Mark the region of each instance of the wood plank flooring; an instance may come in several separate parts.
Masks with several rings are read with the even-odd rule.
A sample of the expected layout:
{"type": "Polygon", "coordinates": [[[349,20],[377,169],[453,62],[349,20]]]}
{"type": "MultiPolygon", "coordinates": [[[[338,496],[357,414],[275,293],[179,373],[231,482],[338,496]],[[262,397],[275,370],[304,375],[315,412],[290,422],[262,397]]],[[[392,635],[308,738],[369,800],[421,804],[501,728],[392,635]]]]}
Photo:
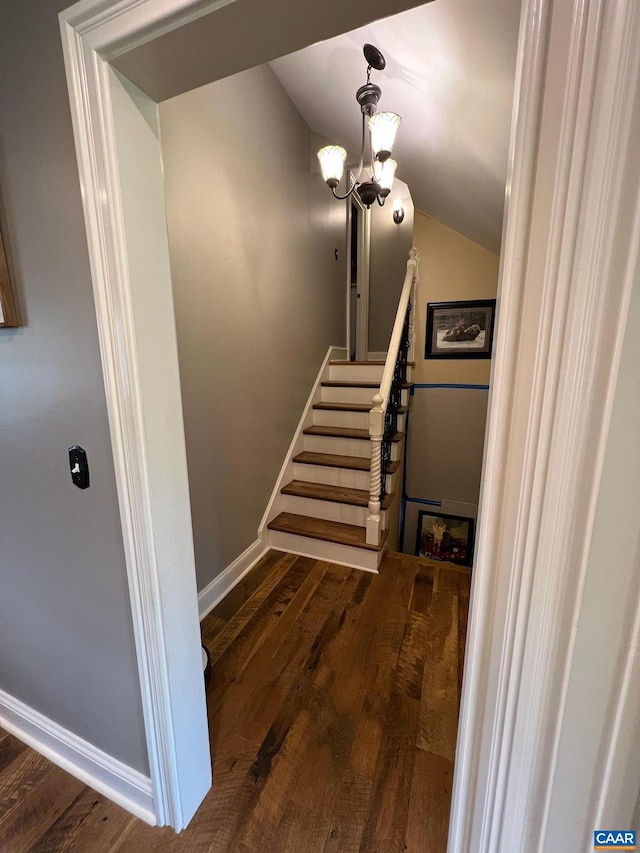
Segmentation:
{"type": "Polygon", "coordinates": [[[75,851],[86,853],[354,853],[445,853],[470,582],[470,570],[392,553],[385,555],[378,576],[302,557],[271,551],[203,622],[203,637],[214,662],[208,697],[214,785],[189,827],[179,835],[167,828],[150,828],[0,730],[0,853],[75,851]]]}

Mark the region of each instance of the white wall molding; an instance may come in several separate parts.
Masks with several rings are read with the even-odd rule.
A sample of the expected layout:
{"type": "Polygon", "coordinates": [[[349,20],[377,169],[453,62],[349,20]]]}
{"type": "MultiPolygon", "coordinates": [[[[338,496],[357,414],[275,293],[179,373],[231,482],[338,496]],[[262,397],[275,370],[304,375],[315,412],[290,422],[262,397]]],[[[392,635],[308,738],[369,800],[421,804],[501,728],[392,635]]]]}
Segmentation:
{"type": "Polygon", "coordinates": [[[558,738],[569,688],[568,675],[580,609],[609,422],[637,250],[636,209],[640,189],[630,153],[639,150],[636,87],[640,43],[637,8],[634,2],[528,0],[524,3],[507,216],[501,265],[501,311],[493,369],[473,595],[449,845],[450,853],[549,849],[545,831],[550,794],[558,766],[558,738]]]}
{"type": "Polygon", "coordinates": [[[107,63],[111,57],[225,4],[218,2],[123,0],[116,4],[102,0],[82,0],[59,16],[83,203],[129,587],[156,822],[180,830],[186,826],[211,784],[208,730],[202,673],[198,608],[175,327],[168,255],[159,139],[148,131],[140,109],[152,116],[156,105],[140,93],[138,103],[107,63]],[[144,167],[121,175],[118,142],[130,161],[144,167]],[[153,264],[147,268],[140,255],[153,244],[153,264]],[[137,237],[140,223],[148,233],[137,237]]]}
{"type": "Polygon", "coordinates": [[[198,593],[200,620],[204,619],[211,611],[242,579],[268,551],[268,547],[259,539],[253,543],[205,587],[198,593]]]}
{"type": "Polygon", "coordinates": [[[98,749],[94,746],[0,689],[0,726],[96,791],[104,795],[137,817],[152,825],[156,823],[153,802],[151,780],[138,771],[98,749]]]}

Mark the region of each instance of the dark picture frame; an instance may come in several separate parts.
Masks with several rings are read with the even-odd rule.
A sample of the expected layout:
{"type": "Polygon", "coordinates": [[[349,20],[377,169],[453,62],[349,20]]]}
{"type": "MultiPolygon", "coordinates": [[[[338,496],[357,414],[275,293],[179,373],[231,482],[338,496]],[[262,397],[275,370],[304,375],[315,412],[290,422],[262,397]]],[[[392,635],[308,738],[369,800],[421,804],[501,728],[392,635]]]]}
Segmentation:
{"type": "Polygon", "coordinates": [[[491,359],[492,351],[496,303],[495,299],[465,301],[428,303],[427,310],[425,359],[437,358],[452,359],[491,359]]]}
{"type": "Polygon", "coordinates": [[[473,518],[453,515],[439,512],[435,510],[419,510],[415,551],[416,556],[438,561],[445,561],[464,566],[472,566],[475,540],[475,522],[473,518]],[[440,541],[438,541],[438,531],[443,527],[440,533],[440,541]]]}

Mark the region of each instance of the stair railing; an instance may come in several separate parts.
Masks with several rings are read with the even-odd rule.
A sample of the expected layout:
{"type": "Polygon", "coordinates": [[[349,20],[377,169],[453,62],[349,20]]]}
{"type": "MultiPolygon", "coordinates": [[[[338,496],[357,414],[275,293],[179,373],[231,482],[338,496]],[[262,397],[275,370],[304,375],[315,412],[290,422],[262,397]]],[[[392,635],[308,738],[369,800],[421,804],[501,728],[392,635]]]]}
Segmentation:
{"type": "Polygon", "coordinates": [[[402,390],[407,378],[407,363],[413,360],[415,343],[415,295],[418,278],[418,254],[416,248],[411,248],[405,276],[379,391],[372,399],[369,431],[371,443],[371,460],[368,514],[366,525],[366,544],[378,545],[382,534],[381,517],[381,508],[386,492],[386,482],[387,468],[391,459],[392,441],[397,432],[398,411],[401,406],[402,390]]]}

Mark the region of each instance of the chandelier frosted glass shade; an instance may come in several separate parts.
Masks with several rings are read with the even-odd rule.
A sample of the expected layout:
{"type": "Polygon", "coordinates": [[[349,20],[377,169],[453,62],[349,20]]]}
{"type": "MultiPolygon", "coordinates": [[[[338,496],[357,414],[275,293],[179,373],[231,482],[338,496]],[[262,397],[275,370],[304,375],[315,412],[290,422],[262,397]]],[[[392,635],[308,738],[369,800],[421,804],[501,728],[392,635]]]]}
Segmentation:
{"type": "Polygon", "coordinates": [[[402,120],[400,116],[392,112],[381,112],[373,115],[369,120],[368,124],[371,136],[371,144],[374,155],[381,162],[389,158],[394,144],[397,132],[402,120]]]}
{"type": "Polygon", "coordinates": [[[381,189],[381,195],[385,196],[389,194],[393,185],[397,164],[395,160],[391,159],[387,159],[383,162],[378,161],[374,163],[374,176],[381,189]]]}
{"type": "Polygon", "coordinates": [[[318,151],[317,155],[320,165],[323,178],[328,185],[332,188],[338,186],[343,174],[345,161],[347,152],[343,147],[334,145],[324,147],[318,151]]]}

